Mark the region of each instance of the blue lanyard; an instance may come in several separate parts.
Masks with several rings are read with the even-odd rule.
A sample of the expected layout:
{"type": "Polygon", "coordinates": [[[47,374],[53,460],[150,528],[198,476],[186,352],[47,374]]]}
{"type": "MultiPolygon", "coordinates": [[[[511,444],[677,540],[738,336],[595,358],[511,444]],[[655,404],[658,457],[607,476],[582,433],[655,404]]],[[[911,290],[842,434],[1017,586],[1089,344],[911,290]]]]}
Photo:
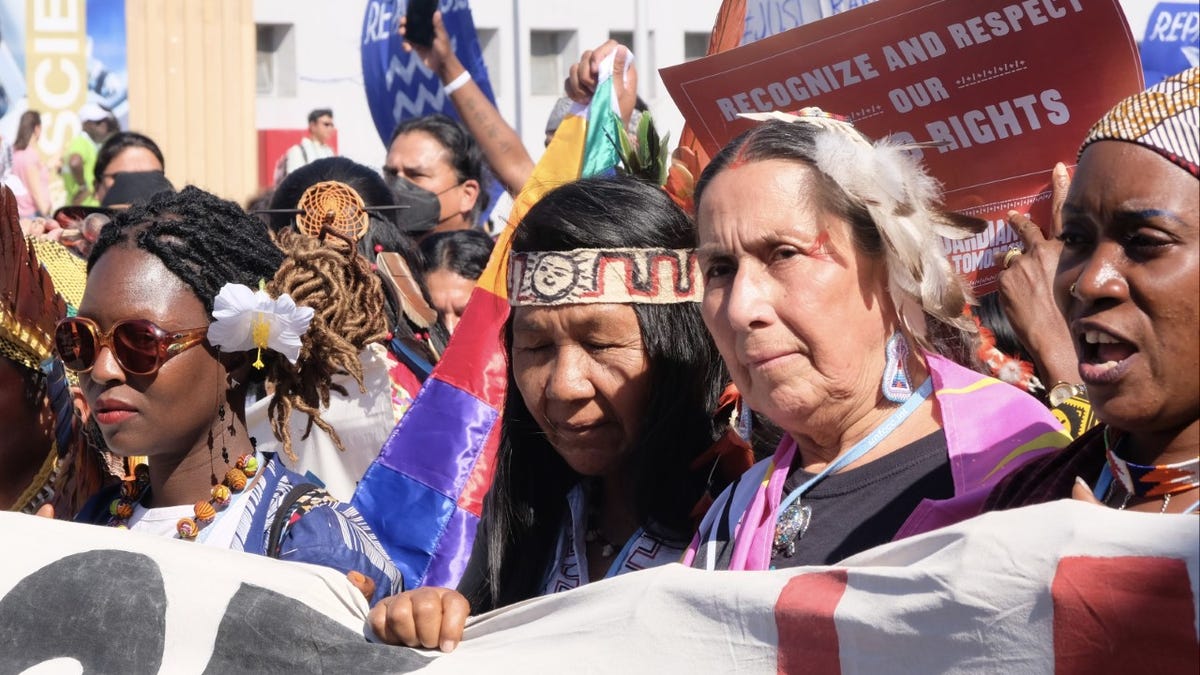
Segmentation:
{"type": "Polygon", "coordinates": [[[932,393],[932,379],[928,378],[901,407],[896,410],[878,427],[869,435],[854,445],[849,451],[826,466],[826,468],[792,491],[780,504],[778,510],[780,514],[810,489],[827,476],[838,471],[864,456],[907,420],[932,393]]]}
{"type": "Polygon", "coordinates": [[[1104,503],[1106,494],[1110,487],[1114,478],[1109,465],[1106,461],[1103,467],[1093,492],[1095,498],[1102,503],[1104,503]]]}

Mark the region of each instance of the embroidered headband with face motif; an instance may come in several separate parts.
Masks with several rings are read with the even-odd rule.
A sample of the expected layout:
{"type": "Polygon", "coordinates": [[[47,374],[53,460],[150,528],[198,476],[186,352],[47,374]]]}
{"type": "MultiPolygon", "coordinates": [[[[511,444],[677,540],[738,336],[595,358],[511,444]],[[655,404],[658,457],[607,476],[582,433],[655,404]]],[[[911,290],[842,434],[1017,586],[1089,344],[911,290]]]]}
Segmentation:
{"type": "Polygon", "coordinates": [[[508,295],[511,306],[552,306],[574,304],[612,303],[623,304],[671,304],[701,301],[703,293],[703,279],[694,250],[662,249],[614,248],[518,253],[511,253],[508,271],[508,295]]]}

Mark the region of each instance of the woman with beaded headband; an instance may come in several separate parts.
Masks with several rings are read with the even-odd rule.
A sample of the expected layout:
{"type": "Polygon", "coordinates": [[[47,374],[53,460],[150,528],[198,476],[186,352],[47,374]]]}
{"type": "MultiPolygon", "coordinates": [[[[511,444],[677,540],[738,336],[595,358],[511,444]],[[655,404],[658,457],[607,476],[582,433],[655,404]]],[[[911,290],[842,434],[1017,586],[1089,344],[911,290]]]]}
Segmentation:
{"type": "Polygon", "coordinates": [[[369,622],[383,641],[450,650],[457,644],[468,612],[480,612],[626,572],[677,561],[692,532],[691,512],[705,493],[715,466],[704,454],[720,430],[711,416],[726,377],[698,311],[701,282],[692,249],[696,241],[689,218],[659,189],[632,179],[585,179],[556,188],[533,206],[513,234],[508,279],[511,312],[504,334],[509,356],[509,380],[494,481],[486,499],[473,554],[458,590],[424,588],[391,598],[373,608],[369,622]]]}
{"type": "Polygon", "coordinates": [[[120,214],[102,232],[89,261],[89,281],[77,316],[60,322],[55,335],[56,348],[65,365],[78,373],[83,393],[110,448],[119,454],[149,457],[119,489],[100,492],[79,519],[341,570],[369,597],[382,597],[400,588],[399,574],[357,512],[284,467],[272,454],[256,450],[245,421],[246,393],[251,380],[264,380],[271,391],[270,414],[284,452],[305,440],[289,435],[291,415],[306,412],[310,422],[337,439],[336,432],[318,413],[328,399],[335,375],[346,372],[361,379],[356,356],[363,346],[384,333],[382,313],[331,291],[321,276],[325,258],[333,254],[350,276],[371,277],[368,266],[348,251],[292,232],[275,243],[262,223],[237,206],[191,186],[178,193],[163,193],[120,214]]]}
{"type": "MultiPolygon", "coordinates": [[[[341,442],[336,444],[330,435],[297,419],[291,422],[293,436],[305,435],[307,441],[296,452],[279,455],[287,467],[301,474],[313,474],[337,499],[350,500],[356,485],[412,401],[444,345],[446,335],[429,305],[416,244],[395,224],[396,204],[393,194],[376,171],[344,158],[328,158],[315,161],[289,174],[276,189],[269,212],[271,228],[280,239],[304,232],[320,233],[323,213],[316,212],[331,205],[345,215],[346,235],[353,242],[360,262],[377,272],[359,279],[345,265],[341,253],[320,253],[321,245],[313,243],[312,268],[321,270],[322,287],[340,295],[339,305],[362,315],[383,313],[386,325],[358,354],[360,382],[354,382],[350,371],[337,375],[328,400],[322,403],[321,416],[336,425],[341,442]]],[[[265,450],[277,447],[268,433],[268,402],[262,399],[248,408],[248,425],[260,436],[269,436],[265,450]]],[[[328,244],[339,240],[325,237],[328,244]]]]}
{"type": "Polygon", "coordinates": [[[63,365],[52,353],[52,340],[55,324],[67,314],[67,306],[38,258],[34,243],[21,234],[15,197],[8,188],[0,186],[0,412],[0,509],[71,518],[89,496],[112,479],[96,449],[87,445],[63,365]]]}
{"type": "Polygon", "coordinates": [[[1060,256],[1053,286],[1054,299],[1066,319],[1078,361],[1078,373],[1100,423],[1061,453],[1034,462],[1004,481],[989,498],[988,508],[1003,509],[1071,497],[1101,502],[1113,508],[1160,513],[1196,513],[1200,506],[1200,301],[1197,285],[1200,261],[1200,68],[1193,67],[1119,103],[1094,125],[1080,149],[1077,168],[1063,207],[1060,256]]]}
{"type": "Polygon", "coordinates": [[[942,211],[937,184],[905,149],[888,141],[871,143],[846,120],[809,108],[797,116],[774,114],[754,117],[762,122],[727,145],[704,170],[695,190],[700,260],[706,284],[701,311],[736,385],[750,406],[787,432],[772,458],[761,461],[721,496],[707,514],[684,562],[706,569],[761,569],[836,562],[862,550],[976,515],[989,488],[1026,460],[1068,442],[1054,418],[1034,399],[1015,388],[974,372],[975,324],[963,313],[971,295],[944,257],[940,237],[964,238],[983,225],[942,211]]]}

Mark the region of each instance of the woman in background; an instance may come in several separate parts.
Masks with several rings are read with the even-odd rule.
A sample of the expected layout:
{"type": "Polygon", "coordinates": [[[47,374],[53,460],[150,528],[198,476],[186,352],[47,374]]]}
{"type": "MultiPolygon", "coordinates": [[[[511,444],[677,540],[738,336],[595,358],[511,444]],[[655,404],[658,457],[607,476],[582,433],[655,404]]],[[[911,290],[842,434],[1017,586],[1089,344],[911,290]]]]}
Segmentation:
{"type": "Polygon", "coordinates": [[[477,281],[487,264],[495,242],[480,230],[459,230],[432,234],[421,241],[420,248],[426,263],[425,278],[433,305],[438,311],[442,322],[448,332],[452,334],[464,311],[477,281]]]}
{"type": "Polygon", "coordinates": [[[36,147],[42,131],[41,115],[38,111],[28,110],[22,114],[19,121],[17,134],[13,144],[13,172],[25,188],[24,194],[18,195],[17,202],[19,215],[23,220],[39,217],[49,217],[52,211],[50,192],[50,173],[36,147]]]}

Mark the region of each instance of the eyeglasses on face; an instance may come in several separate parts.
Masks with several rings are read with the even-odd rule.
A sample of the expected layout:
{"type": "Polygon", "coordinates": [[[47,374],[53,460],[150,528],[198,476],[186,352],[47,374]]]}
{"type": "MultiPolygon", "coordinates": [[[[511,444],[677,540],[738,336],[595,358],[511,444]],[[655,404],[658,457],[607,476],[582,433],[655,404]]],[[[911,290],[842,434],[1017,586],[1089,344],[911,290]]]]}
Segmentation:
{"type": "Polygon", "coordinates": [[[177,331],[166,331],[148,320],[136,319],[117,322],[106,333],[92,320],[82,317],[71,317],[59,322],[55,334],[55,347],[66,368],[77,373],[85,373],[93,368],[101,350],[106,347],[111,350],[119,366],[127,373],[133,375],[149,375],[158,371],[169,359],[203,342],[208,331],[208,326],[177,331]]]}

